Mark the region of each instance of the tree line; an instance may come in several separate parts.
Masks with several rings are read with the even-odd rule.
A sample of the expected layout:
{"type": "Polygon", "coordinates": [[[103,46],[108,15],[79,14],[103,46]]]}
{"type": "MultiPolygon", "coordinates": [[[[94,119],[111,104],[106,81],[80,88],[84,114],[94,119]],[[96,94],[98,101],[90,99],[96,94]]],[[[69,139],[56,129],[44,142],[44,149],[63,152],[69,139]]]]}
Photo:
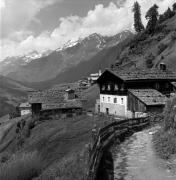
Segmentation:
{"type": "Polygon", "coordinates": [[[172,17],[176,14],[176,3],[174,3],[172,7],[173,10],[172,11],[169,7],[163,14],[159,15],[158,10],[159,7],[155,4],[148,10],[145,16],[145,17],[148,21],[146,28],[144,26],[142,22],[141,15],[141,7],[137,1],[136,1],[133,6],[132,10],[134,14],[134,28],[137,33],[141,32],[145,30],[145,32],[149,34],[153,34],[155,31],[158,24],[163,22],[168,19],[172,17]]]}

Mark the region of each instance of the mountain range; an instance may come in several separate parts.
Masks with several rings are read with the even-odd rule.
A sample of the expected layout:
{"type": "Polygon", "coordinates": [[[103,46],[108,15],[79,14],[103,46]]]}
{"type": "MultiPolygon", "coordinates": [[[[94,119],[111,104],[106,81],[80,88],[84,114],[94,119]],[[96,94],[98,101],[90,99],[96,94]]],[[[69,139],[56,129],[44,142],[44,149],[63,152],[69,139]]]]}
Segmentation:
{"type": "Polygon", "coordinates": [[[126,40],[134,35],[129,31],[125,31],[121,33],[111,37],[104,37],[98,34],[93,34],[88,37],[84,39],[79,39],[78,41],[66,43],[62,48],[59,48],[54,51],[49,50],[43,54],[40,54],[36,51],[32,52],[25,56],[15,57],[9,57],[4,60],[0,62],[0,117],[14,110],[17,105],[21,102],[25,102],[27,98],[27,94],[29,90],[36,89],[44,89],[52,87],[58,84],[63,83],[74,82],[82,78],[87,76],[91,73],[96,72],[100,69],[104,69],[111,64],[115,62],[117,56],[124,45],[129,41],[126,40]]]}
{"type": "MultiPolygon", "coordinates": [[[[56,50],[48,52],[43,55],[39,54],[36,52],[32,52],[30,55],[21,57],[11,57],[6,59],[0,63],[0,73],[12,79],[23,82],[28,83],[35,83],[49,81],[55,81],[56,77],[58,79],[58,83],[63,81],[62,80],[63,75],[69,73],[67,72],[73,71],[79,66],[83,66],[89,64],[95,63],[95,58],[98,54],[109,50],[116,46],[128,37],[133,35],[130,31],[125,31],[121,33],[111,37],[104,37],[98,34],[93,34],[83,39],[79,39],[78,41],[72,42],[68,42],[64,47],[56,49],[56,50]],[[61,79],[58,78],[61,77],[61,79]]],[[[79,76],[86,76],[88,72],[82,74],[79,76]]],[[[91,74],[94,71],[89,70],[91,74]]],[[[78,78],[73,78],[74,81],[78,78]]]]}
{"type": "Polygon", "coordinates": [[[99,69],[103,70],[113,65],[125,69],[142,68],[148,68],[157,67],[162,62],[166,64],[169,69],[176,71],[176,16],[175,16],[164,21],[163,23],[159,24],[159,27],[155,33],[151,35],[146,34],[145,32],[134,35],[130,31],[126,31],[111,37],[104,37],[97,34],[93,34],[84,39],[80,39],[75,42],[68,42],[64,47],[56,49],[55,51],[48,51],[44,54],[40,54],[37,52],[33,52],[26,56],[20,57],[10,57],[1,62],[0,63],[0,73],[5,76],[0,75],[0,116],[7,113],[12,109],[20,102],[25,101],[27,95],[27,91],[33,89],[46,89],[62,83],[69,83],[77,81],[88,76],[92,73],[98,72],[99,69]]]}

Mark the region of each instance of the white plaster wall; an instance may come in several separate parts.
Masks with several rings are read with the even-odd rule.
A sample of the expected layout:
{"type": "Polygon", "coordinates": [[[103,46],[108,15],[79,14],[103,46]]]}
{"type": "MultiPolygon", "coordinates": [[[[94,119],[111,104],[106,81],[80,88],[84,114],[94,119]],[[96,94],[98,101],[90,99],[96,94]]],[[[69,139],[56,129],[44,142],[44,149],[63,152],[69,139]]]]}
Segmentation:
{"type": "Polygon", "coordinates": [[[127,96],[110,95],[100,94],[100,112],[105,113],[106,113],[106,108],[109,108],[109,114],[114,115],[126,117],[127,115],[127,96]],[[114,103],[114,98],[117,98],[117,103],[114,103]],[[123,98],[123,103],[122,101],[123,98]]]}
{"type": "Polygon", "coordinates": [[[31,111],[29,110],[21,110],[21,116],[26,115],[31,113],[31,111]]]}

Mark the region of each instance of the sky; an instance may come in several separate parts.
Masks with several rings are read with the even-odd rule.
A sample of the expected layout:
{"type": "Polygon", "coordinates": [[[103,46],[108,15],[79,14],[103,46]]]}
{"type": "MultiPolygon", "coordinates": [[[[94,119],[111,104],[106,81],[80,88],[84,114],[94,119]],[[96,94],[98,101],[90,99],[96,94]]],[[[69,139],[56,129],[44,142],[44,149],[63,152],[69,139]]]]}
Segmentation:
{"type": "MultiPolygon", "coordinates": [[[[133,14],[131,10],[135,0],[0,0],[0,61],[7,57],[25,55],[33,51],[37,51],[42,53],[48,50],[53,50],[62,46],[69,41],[75,41],[80,38],[83,38],[93,33],[98,33],[102,35],[111,36],[121,32],[124,30],[133,30],[133,14]]],[[[174,0],[137,0],[141,6],[142,16],[142,20],[145,26],[146,24],[145,15],[148,9],[155,3],[159,6],[159,12],[162,13],[176,1],[174,0]]]]}

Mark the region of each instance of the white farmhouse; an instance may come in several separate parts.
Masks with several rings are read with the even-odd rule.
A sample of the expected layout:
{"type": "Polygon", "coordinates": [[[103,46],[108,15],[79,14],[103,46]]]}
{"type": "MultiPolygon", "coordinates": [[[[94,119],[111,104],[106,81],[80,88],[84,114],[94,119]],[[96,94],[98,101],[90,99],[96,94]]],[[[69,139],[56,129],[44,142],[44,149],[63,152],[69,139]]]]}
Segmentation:
{"type": "Polygon", "coordinates": [[[173,93],[174,93],[176,88],[174,87],[173,82],[176,82],[176,74],[166,69],[166,67],[160,66],[160,69],[158,68],[144,70],[136,69],[128,71],[120,70],[121,69],[111,70],[108,69],[98,78],[97,83],[99,84],[100,92],[100,100],[98,105],[96,105],[96,110],[102,113],[123,117],[129,118],[136,117],[140,114],[141,116],[150,113],[162,111],[164,107],[168,97],[173,93]]]}
{"type": "Polygon", "coordinates": [[[30,105],[27,101],[26,103],[22,103],[19,105],[20,115],[23,116],[31,113],[31,103],[30,105]]]}

